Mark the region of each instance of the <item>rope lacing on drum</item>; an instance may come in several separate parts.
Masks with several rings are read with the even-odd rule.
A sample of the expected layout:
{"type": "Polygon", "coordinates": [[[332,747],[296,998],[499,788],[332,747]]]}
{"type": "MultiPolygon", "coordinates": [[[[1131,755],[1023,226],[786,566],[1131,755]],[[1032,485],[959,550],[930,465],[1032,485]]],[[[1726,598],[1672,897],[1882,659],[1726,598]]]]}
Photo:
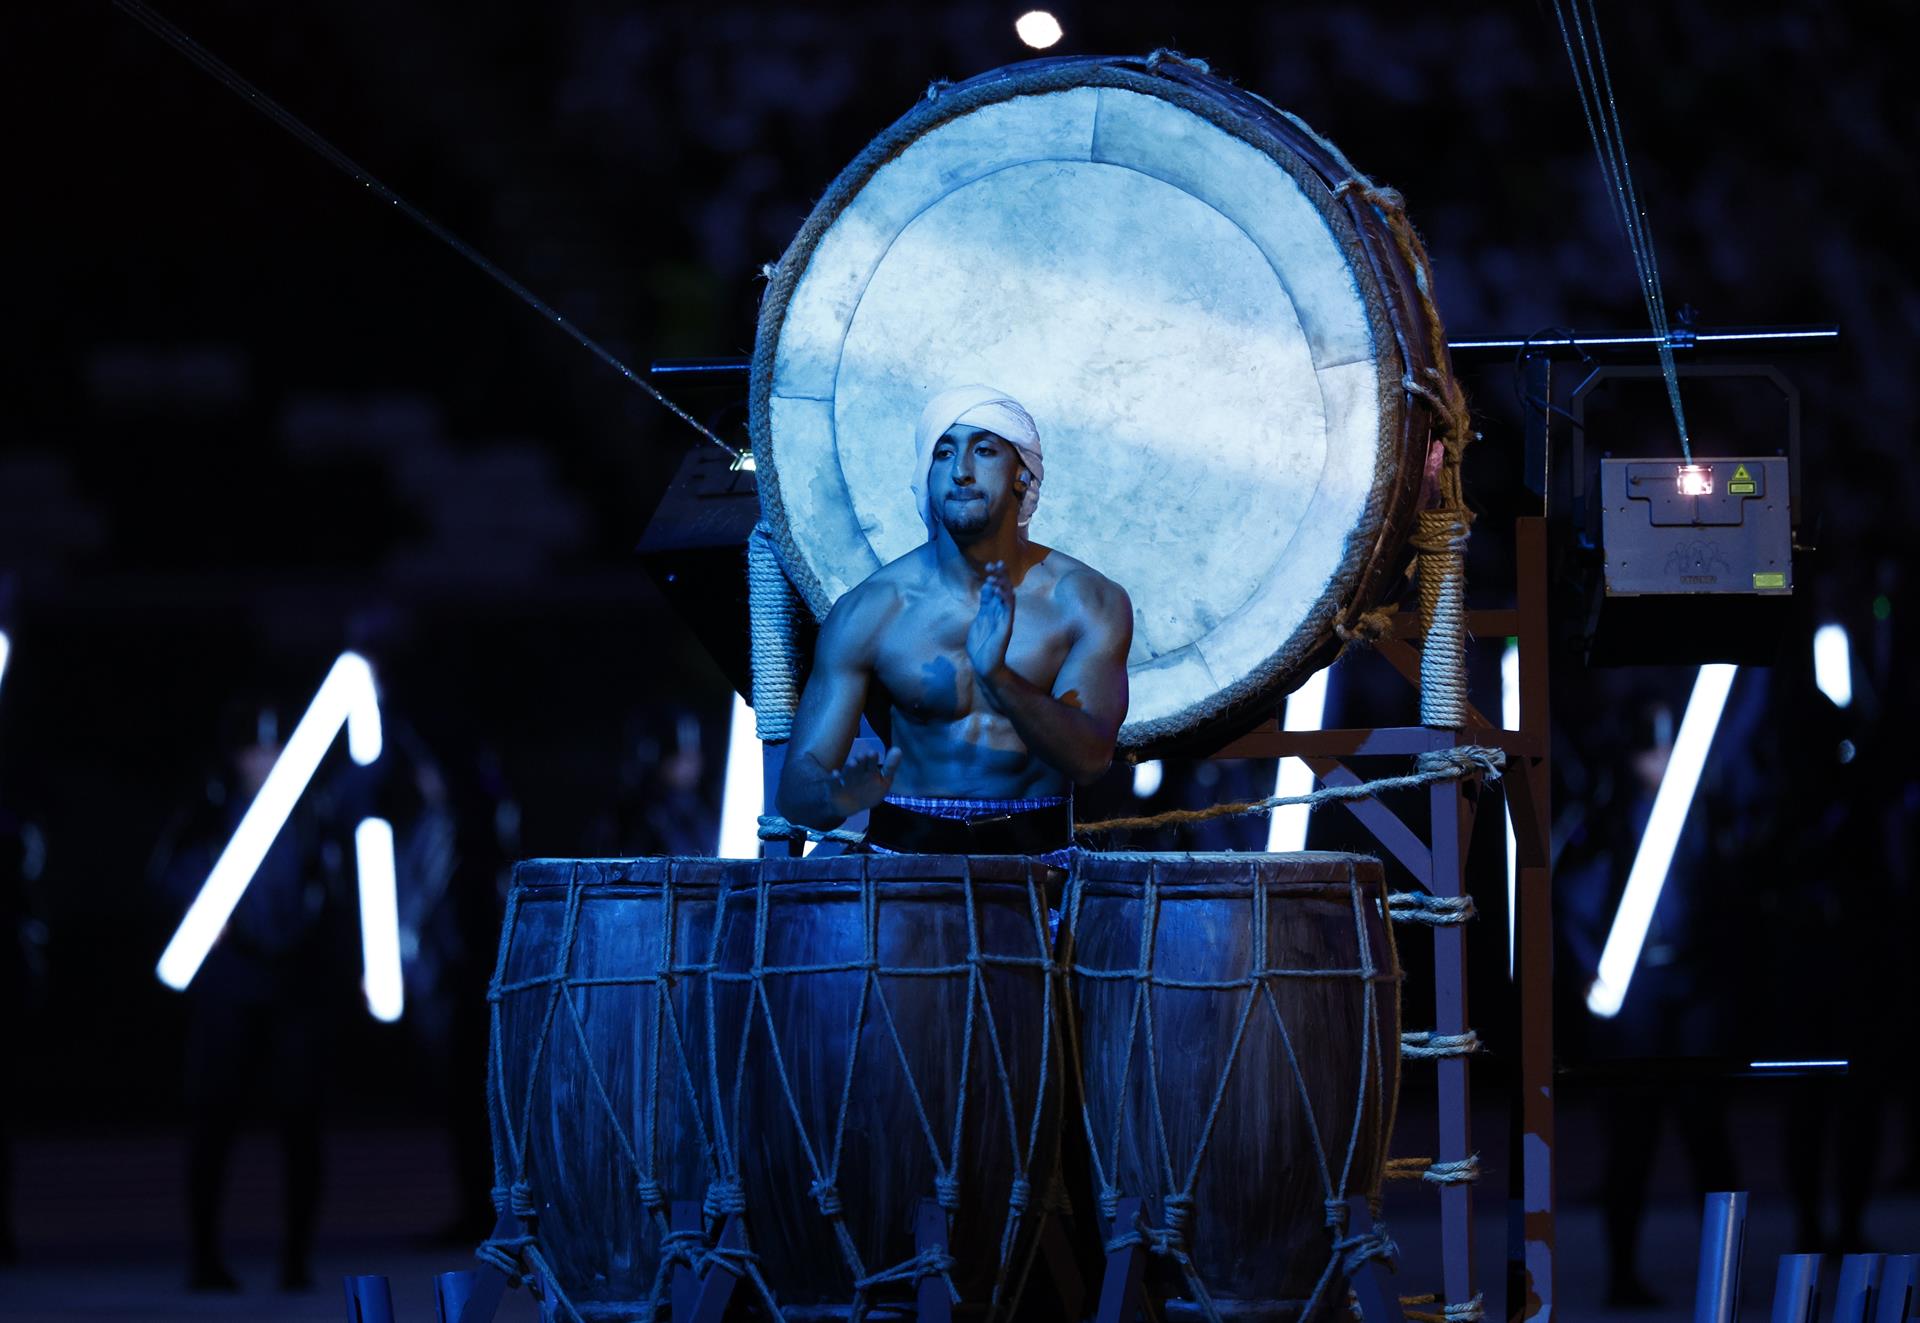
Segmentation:
{"type": "Polygon", "coordinates": [[[1476,1031],[1469,1029],[1459,1034],[1445,1034],[1428,1031],[1410,1031],[1402,1034],[1401,1055],[1407,1059],[1438,1059],[1464,1057],[1480,1051],[1483,1045],[1476,1031]]]}
{"type": "MultiPolygon", "coordinates": [[[[940,1208],[951,1215],[962,1203],[961,1166],[969,1120],[966,1103],[974,1077],[987,1069],[1007,1133],[1017,1136],[994,1291],[997,1303],[1008,1288],[1019,1230],[1031,1198],[1030,1173],[1042,1134],[1049,1069],[1046,1052],[1041,1054],[1030,1118],[1022,1125],[993,1007],[986,995],[985,972],[993,967],[1028,969],[1050,984],[1055,975],[1041,883],[1031,862],[1025,867],[1024,884],[1034,955],[990,954],[982,947],[977,895],[970,862],[963,862],[960,889],[968,939],[965,957],[947,966],[891,966],[880,960],[880,897],[868,857],[861,857],[859,885],[862,947],[857,957],[835,962],[787,966],[766,959],[775,892],[763,872],[751,892],[754,906],[751,966],[744,972],[718,969],[718,946],[709,965],[709,987],[745,984],[753,1027],[765,1033],[764,1047],[811,1174],[809,1190],[819,1210],[833,1225],[836,1242],[854,1285],[853,1316],[863,1315],[872,1288],[940,1274],[956,1300],[961,1299],[950,1276],[952,1258],[944,1249],[924,1249],[898,1264],[869,1270],[852,1239],[837,1178],[848,1129],[862,1041],[877,1024],[879,1042],[890,1048],[919,1130],[934,1165],[933,1191],[940,1208]],[[810,1133],[780,1038],[766,982],[771,979],[810,973],[858,973],[862,980],[848,1035],[851,1046],[829,1136],[810,1133]],[[931,975],[963,979],[966,991],[952,1126],[946,1137],[938,1134],[886,991],[885,978],[931,975]]],[[[727,1170],[737,1169],[732,1138],[716,1121],[716,1138],[727,1170]]],[[[1052,998],[1042,999],[1041,1039],[1049,1042],[1054,1032],[1052,998]]],[[[743,1063],[751,1033],[742,1036],[739,1058],[743,1063]]],[[[708,1010],[710,1040],[718,1017],[708,1010]]],[[[716,1043],[708,1055],[712,1063],[720,1060],[716,1043]]],[[[716,919],[713,940],[717,944],[722,925],[716,919]]],[[[735,1071],[734,1089],[741,1087],[742,1073],[735,1071]]]]}
{"type": "Polygon", "coordinates": [[[1164,47],[1155,49],[1146,57],[1145,66],[1148,71],[1157,71],[1161,64],[1172,63],[1184,66],[1203,74],[1211,74],[1211,65],[1203,59],[1188,56],[1176,50],[1164,47]]]}
{"type": "Polygon", "coordinates": [[[1388,913],[1394,921],[1433,927],[1463,924],[1477,916],[1477,909],[1471,896],[1465,895],[1454,897],[1439,896],[1426,892],[1395,892],[1388,897],[1388,913]]]}
{"type": "MultiPolygon", "coordinates": [[[[1405,1313],[1405,1318],[1416,1323],[1476,1323],[1485,1316],[1484,1297],[1477,1292],[1469,1301],[1446,1305],[1442,1309],[1429,1311],[1408,1308],[1405,1313]]],[[[1400,1301],[1403,1307],[1435,1303],[1439,1300],[1436,1294],[1401,1296],[1400,1301]]]]}
{"type": "Polygon", "coordinates": [[[1438,1185],[1466,1184],[1476,1182],[1481,1175],[1480,1156],[1476,1152],[1461,1160],[1444,1162],[1433,1158],[1417,1157],[1389,1158],[1383,1170],[1383,1178],[1389,1180],[1419,1180],[1438,1185]]]}
{"type": "MultiPolygon", "coordinates": [[[[1163,899],[1159,860],[1150,862],[1138,904],[1139,948],[1132,969],[1071,965],[1073,976],[1097,981],[1130,980],[1134,987],[1123,1032],[1127,1050],[1111,1092],[1111,1113],[1102,1127],[1083,1092],[1081,1111],[1100,1209],[1111,1223],[1122,1195],[1116,1178],[1137,1057],[1146,1071],[1145,1105],[1150,1114],[1134,1122],[1150,1136],[1151,1163],[1158,1168],[1157,1188],[1139,1193],[1158,1196],[1163,1226],[1114,1226],[1105,1243],[1109,1251],[1136,1246],[1176,1263],[1196,1304],[1211,1323],[1222,1319],[1185,1247],[1195,1188],[1252,1021],[1270,1022],[1303,1105],[1302,1114],[1328,1211],[1329,1259],[1300,1317],[1314,1317],[1321,1298],[1359,1244],[1339,1236],[1345,1224],[1345,1202],[1357,1177],[1372,1185],[1373,1176],[1356,1171],[1363,1134],[1374,1152],[1383,1147],[1387,1107],[1373,1105],[1386,1074],[1376,1009],[1381,972],[1365,917],[1373,901],[1363,891],[1355,867],[1348,863],[1346,889],[1359,951],[1358,967],[1341,970],[1298,970],[1272,964],[1269,948],[1269,890],[1258,863],[1250,863],[1247,876],[1249,972],[1243,979],[1170,979],[1156,971],[1156,945],[1163,899]],[[1337,1159],[1329,1155],[1287,1020],[1273,991],[1278,979],[1301,976],[1358,978],[1362,985],[1362,1018],[1366,1036],[1349,1125],[1337,1159]],[[1176,1162],[1165,1117],[1154,988],[1187,987],[1241,995],[1230,1039],[1193,1150],[1176,1162]]],[[[1080,931],[1087,879],[1077,870],[1070,884],[1067,930],[1080,931]]],[[[1076,1022],[1066,1023],[1069,1066],[1076,1078],[1087,1078],[1076,1022]]],[[[1391,952],[1391,926],[1385,936],[1391,952]]]]}

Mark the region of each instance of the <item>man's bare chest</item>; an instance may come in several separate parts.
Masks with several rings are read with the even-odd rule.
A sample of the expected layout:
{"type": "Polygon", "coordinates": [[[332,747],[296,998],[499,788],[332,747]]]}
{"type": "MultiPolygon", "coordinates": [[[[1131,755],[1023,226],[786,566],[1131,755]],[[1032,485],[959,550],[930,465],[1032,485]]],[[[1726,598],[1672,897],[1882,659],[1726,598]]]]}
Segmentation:
{"type": "MultiPolygon", "coordinates": [[[[956,720],[975,713],[992,710],[991,700],[981,692],[965,646],[975,613],[956,602],[926,602],[902,610],[881,640],[875,670],[895,706],[911,718],[926,721],[956,720]]],[[[1018,601],[1007,656],[1008,665],[1029,682],[1050,691],[1071,645],[1070,625],[1045,597],[1018,601]]]]}

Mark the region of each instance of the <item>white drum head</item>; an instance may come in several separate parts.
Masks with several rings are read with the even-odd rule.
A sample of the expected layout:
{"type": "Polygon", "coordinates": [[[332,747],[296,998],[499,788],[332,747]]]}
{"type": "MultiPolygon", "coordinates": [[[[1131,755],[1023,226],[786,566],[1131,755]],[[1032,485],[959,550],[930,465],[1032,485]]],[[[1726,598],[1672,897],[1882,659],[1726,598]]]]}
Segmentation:
{"type": "Polygon", "coordinates": [[[927,398],[955,383],[989,381],[1023,402],[1042,431],[1048,470],[1031,535],[1086,562],[1127,588],[1136,609],[1125,745],[1139,747],[1217,724],[1223,713],[1277,700],[1323,647],[1375,558],[1391,490],[1407,472],[1400,357],[1358,235],[1322,179],[1269,142],[1258,145],[1163,91],[1160,80],[1102,66],[1115,82],[994,97],[917,129],[876,168],[854,165],[784,259],[765,307],[755,368],[755,454],[764,501],[790,575],[817,615],[876,568],[926,540],[910,494],[914,424],[927,398]]]}

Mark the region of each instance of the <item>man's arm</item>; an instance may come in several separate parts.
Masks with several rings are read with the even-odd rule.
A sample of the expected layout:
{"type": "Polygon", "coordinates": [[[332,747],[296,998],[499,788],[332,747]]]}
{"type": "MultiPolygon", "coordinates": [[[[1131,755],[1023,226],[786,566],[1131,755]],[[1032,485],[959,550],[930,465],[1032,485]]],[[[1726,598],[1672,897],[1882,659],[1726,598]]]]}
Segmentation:
{"type": "Polygon", "coordinates": [[[776,797],[779,812],[791,821],[822,830],[834,828],[852,814],[877,804],[888,791],[901,758],[899,750],[890,750],[884,760],[869,754],[843,767],[857,733],[872,673],[874,643],[879,634],[886,605],[882,595],[865,586],[850,591],[834,606],[819,634],[813,666],[799,702],[776,797]]]}
{"type": "Polygon", "coordinates": [[[1011,634],[1014,597],[1003,573],[990,570],[978,615],[967,642],[980,684],[1034,754],[1081,785],[1095,780],[1108,769],[1128,703],[1127,656],[1132,638],[1132,608],[1126,593],[1116,584],[1092,572],[1073,572],[1059,586],[1065,604],[1082,622],[1080,633],[1063,663],[1051,693],[1021,676],[1005,663],[1005,649],[1011,634]]]}

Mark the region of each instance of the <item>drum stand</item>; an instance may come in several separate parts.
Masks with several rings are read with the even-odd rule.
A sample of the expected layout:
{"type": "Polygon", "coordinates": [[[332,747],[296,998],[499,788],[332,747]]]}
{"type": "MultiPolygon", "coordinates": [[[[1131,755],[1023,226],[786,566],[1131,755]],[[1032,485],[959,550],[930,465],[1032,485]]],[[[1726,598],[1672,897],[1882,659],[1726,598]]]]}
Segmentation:
{"type": "MultiPolygon", "coordinates": [[[[1505,730],[1469,705],[1462,730],[1409,726],[1287,732],[1273,719],[1215,752],[1214,758],[1300,757],[1323,785],[1355,784],[1362,780],[1343,759],[1384,755],[1412,756],[1470,744],[1501,748],[1508,757],[1502,782],[1514,832],[1517,861],[1512,923],[1515,980],[1519,1009],[1519,1094],[1513,1118],[1506,1317],[1515,1322],[1550,1318],[1553,1294],[1553,1108],[1548,694],[1547,543],[1545,518],[1521,517],[1515,524],[1516,604],[1510,609],[1467,611],[1467,633],[1481,640],[1517,638],[1520,679],[1520,729],[1505,730]]],[[[1456,901],[1452,919],[1433,924],[1436,1015],[1432,1033],[1406,1055],[1436,1062],[1440,1115],[1435,1159],[1415,1163],[1440,1198],[1443,1291],[1427,1317],[1449,1323],[1483,1316],[1473,1270],[1472,1185],[1479,1168],[1471,1140],[1468,1056],[1477,1046],[1467,1010],[1465,919],[1470,913],[1463,869],[1478,806],[1455,779],[1428,786],[1430,840],[1423,839],[1385,804],[1369,798],[1343,804],[1440,905],[1456,901]]],[[[1140,1306],[1143,1251],[1131,1245],[1110,1255],[1097,1323],[1130,1323],[1140,1306]]],[[[1402,610],[1375,650],[1416,689],[1420,683],[1419,617],[1402,610]]],[[[1403,1317],[1402,1303],[1387,1294],[1369,1262],[1352,1284],[1368,1322],[1403,1317]]],[[[1349,1234],[1365,1231],[1368,1221],[1350,1221],[1349,1234]]]]}

